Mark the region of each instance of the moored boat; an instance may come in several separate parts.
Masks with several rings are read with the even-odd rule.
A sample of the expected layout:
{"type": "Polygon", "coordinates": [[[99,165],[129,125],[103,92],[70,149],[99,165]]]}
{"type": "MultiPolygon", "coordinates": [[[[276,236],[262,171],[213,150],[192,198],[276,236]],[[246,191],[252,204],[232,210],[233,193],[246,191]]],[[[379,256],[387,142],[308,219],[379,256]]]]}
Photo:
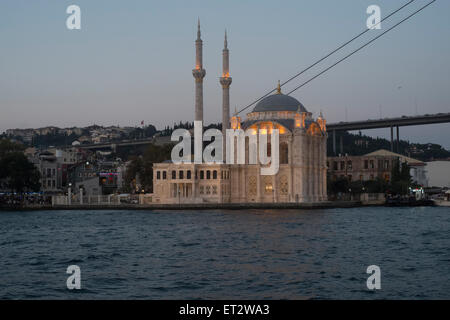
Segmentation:
{"type": "Polygon", "coordinates": [[[441,206],[450,207],[450,190],[448,190],[443,194],[444,195],[435,199],[433,199],[434,204],[437,206],[441,206]]]}

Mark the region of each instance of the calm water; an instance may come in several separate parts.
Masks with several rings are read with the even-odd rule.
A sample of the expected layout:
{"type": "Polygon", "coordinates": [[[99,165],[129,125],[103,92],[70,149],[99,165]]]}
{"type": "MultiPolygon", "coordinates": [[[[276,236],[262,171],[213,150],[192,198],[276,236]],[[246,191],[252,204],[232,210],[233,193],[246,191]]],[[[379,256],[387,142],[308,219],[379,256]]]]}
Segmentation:
{"type": "Polygon", "coordinates": [[[304,211],[297,210],[279,211],[266,210],[226,211],[222,210],[197,212],[191,211],[70,211],[0,212],[0,298],[91,299],[189,299],[330,299],[392,299],[450,299],[450,210],[446,208],[380,208],[337,209],[304,211]],[[66,287],[66,267],[75,263],[81,268],[82,290],[70,292],[66,287]],[[366,289],[366,267],[373,264],[380,266],[382,290],[375,292],[366,289]]]}

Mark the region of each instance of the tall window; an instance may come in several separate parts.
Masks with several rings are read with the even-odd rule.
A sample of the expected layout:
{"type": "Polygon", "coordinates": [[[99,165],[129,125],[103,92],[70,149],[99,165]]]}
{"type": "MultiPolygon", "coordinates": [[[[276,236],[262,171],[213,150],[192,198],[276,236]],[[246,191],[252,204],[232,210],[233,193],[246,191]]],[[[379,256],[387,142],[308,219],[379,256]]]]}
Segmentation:
{"type": "Polygon", "coordinates": [[[159,179],[161,178],[160,171],[157,171],[157,180],[161,180],[159,179]]]}
{"type": "Polygon", "coordinates": [[[217,172],[215,169],[213,172],[213,179],[217,179],[217,172]]]}
{"type": "Polygon", "coordinates": [[[187,179],[191,179],[191,172],[189,169],[187,172],[187,179]]]}
{"type": "Polygon", "coordinates": [[[166,171],[163,171],[163,178],[164,180],[167,179],[167,175],[166,171]]]}
{"type": "Polygon", "coordinates": [[[176,179],[176,171],[173,170],[172,173],[172,179],[176,179]]]}
{"type": "Polygon", "coordinates": [[[280,144],[280,164],[287,164],[289,163],[289,159],[288,144],[285,142],[284,142],[280,144]]]}
{"type": "Polygon", "coordinates": [[[184,171],[180,170],[179,173],[179,179],[184,179],[184,171]]]}
{"type": "Polygon", "coordinates": [[[210,170],[207,170],[206,179],[211,179],[211,174],[210,170]]]}
{"type": "Polygon", "coordinates": [[[200,179],[204,179],[204,172],[202,169],[200,172],[200,179]]]}

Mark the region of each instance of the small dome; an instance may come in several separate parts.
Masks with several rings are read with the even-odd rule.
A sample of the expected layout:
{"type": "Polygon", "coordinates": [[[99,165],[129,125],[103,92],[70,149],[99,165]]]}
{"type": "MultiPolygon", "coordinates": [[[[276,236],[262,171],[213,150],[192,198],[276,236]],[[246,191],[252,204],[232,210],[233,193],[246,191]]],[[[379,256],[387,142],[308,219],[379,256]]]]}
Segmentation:
{"type": "Polygon", "coordinates": [[[253,112],[258,112],[279,111],[290,111],[307,112],[306,108],[296,99],[290,96],[281,93],[277,93],[266,97],[256,104],[255,109],[254,107],[253,112]]]}

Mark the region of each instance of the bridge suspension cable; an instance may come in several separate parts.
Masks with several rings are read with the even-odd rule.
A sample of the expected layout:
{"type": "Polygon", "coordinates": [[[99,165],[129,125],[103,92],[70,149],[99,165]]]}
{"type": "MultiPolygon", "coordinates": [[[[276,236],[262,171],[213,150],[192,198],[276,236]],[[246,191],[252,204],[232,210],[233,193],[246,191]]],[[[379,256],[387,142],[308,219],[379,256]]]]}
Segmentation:
{"type": "MultiPolygon", "coordinates": [[[[318,60],[301,71],[280,84],[280,88],[281,87],[303,74],[318,64],[326,59],[346,46],[371,30],[367,28],[363,31],[327,54],[318,60]]],[[[409,5],[416,0],[411,0],[406,3],[382,19],[378,23],[374,25],[374,27],[386,20],[409,5]]],[[[236,115],[242,112],[272,93],[277,89],[275,88],[269,91],[264,95],[254,101],[237,112],[233,113],[236,115]]]]}
{"type": "Polygon", "coordinates": [[[331,69],[337,65],[369,45],[387,33],[394,29],[401,24],[420,12],[433,3],[437,1],[438,0],[433,0],[428,3],[405,18],[400,21],[390,28],[376,37],[372,39],[352,52],[336,62],[316,75],[295,88],[286,94],[288,95],[301,88],[312,81],[331,69]]]}

